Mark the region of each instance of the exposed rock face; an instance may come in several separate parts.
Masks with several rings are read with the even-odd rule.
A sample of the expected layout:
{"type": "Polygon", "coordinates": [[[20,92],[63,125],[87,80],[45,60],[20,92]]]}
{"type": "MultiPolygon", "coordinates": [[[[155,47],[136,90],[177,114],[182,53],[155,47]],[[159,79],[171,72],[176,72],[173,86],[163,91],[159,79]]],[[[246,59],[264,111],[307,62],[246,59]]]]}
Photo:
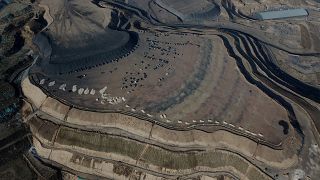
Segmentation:
{"type": "MultiPolygon", "coordinates": [[[[30,127],[37,152],[44,161],[79,175],[90,178],[99,177],[117,179],[196,178],[206,178],[222,176],[233,179],[269,179],[286,176],[282,169],[288,170],[302,163],[298,160],[314,140],[303,128],[311,126],[303,122],[315,122],[314,133],[320,127],[317,121],[312,121],[300,108],[304,108],[312,118],[318,117],[319,89],[294,78],[277,67],[276,48],[290,55],[287,47],[269,42],[263,31],[257,29],[256,25],[235,10],[234,4],[224,1],[217,3],[202,1],[198,4],[190,0],[190,4],[197,4],[197,8],[202,10],[200,14],[195,13],[190,5],[183,8],[180,1],[175,1],[170,8],[151,0],[148,6],[138,0],[125,3],[117,1],[90,2],[81,0],[69,1],[44,1],[40,3],[50,12],[51,22],[47,30],[38,35],[36,41],[42,54],[41,58],[26,73],[22,82],[22,89],[26,100],[24,108],[24,120],[30,127]],[[173,9],[185,14],[193,20],[176,22],[173,9]],[[247,25],[228,22],[227,14],[220,12],[222,7],[231,15],[238,15],[233,21],[238,21],[247,25]],[[213,9],[219,11],[213,15],[224,23],[208,19],[206,13],[213,9]],[[209,4],[211,8],[204,10],[205,4],[209,4]]],[[[269,26],[277,26],[271,22],[269,26]]]]}

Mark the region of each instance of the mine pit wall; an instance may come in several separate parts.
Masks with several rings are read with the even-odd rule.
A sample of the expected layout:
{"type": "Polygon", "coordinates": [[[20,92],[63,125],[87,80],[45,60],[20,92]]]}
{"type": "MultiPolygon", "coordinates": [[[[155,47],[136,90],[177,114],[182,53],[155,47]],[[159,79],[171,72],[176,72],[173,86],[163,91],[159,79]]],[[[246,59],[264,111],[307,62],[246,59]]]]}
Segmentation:
{"type": "MultiPolygon", "coordinates": [[[[38,153],[44,158],[64,165],[73,169],[76,169],[86,173],[100,175],[106,173],[100,170],[105,168],[97,168],[100,166],[104,167],[108,161],[122,162],[131,166],[137,167],[149,172],[149,171],[159,173],[162,175],[175,177],[200,172],[229,171],[241,179],[271,179],[258,169],[240,156],[236,154],[225,151],[218,150],[214,150],[201,153],[183,153],[167,151],[156,147],[150,146],[145,150],[145,145],[140,143],[133,146],[132,142],[122,139],[114,139],[114,142],[102,142],[99,144],[105,144],[108,152],[110,146],[118,150],[118,153],[97,151],[77,146],[64,145],[57,142],[52,146],[53,143],[45,143],[41,142],[40,134],[35,133],[34,139],[36,148],[40,150],[38,153]],[[119,144],[114,147],[113,144],[119,144]],[[132,153],[128,153],[128,151],[132,151],[132,153]],[[144,152],[138,156],[140,152],[144,152]],[[120,146],[124,149],[119,148],[120,146]]],[[[77,137],[83,138],[82,133],[80,131],[77,137]]],[[[79,142],[80,146],[84,146],[83,142],[79,142]]],[[[56,141],[64,141],[62,138],[56,141]]],[[[103,175],[107,177],[107,174],[103,175]]]]}
{"type": "MultiPolygon", "coordinates": [[[[31,84],[28,78],[25,78],[22,83],[22,88],[25,96],[31,103],[34,108],[39,110],[39,113],[46,113],[49,121],[61,121],[58,123],[70,126],[74,125],[86,131],[98,131],[104,133],[103,128],[113,128],[116,130],[121,130],[133,135],[138,136],[143,141],[150,140],[159,146],[169,147],[180,146],[186,148],[199,147],[211,149],[220,148],[229,148],[242,154],[248,157],[254,157],[258,160],[263,162],[270,166],[283,169],[288,168],[296,164],[298,160],[296,155],[288,157],[283,150],[275,150],[269,147],[258,144],[247,138],[233,134],[227,131],[219,130],[212,133],[207,133],[198,130],[180,131],[170,130],[160,126],[154,125],[150,122],[141,120],[137,118],[114,113],[100,113],[83,111],[78,109],[71,109],[67,106],[56,100],[46,96],[39,88],[31,84]]],[[[37,137],[40,141],[47,144],[52,144],[53,139],[46,140],[37,135],[37,137]]],[[[43,123],[42,127],[31,127],[34,134],[39,130],[43,129],[47,126],[43,123]]]]}
{"type": "MultiPolygon", "coordinates": [[[[173,170],[165,169],[161,168],[163,172],[159,172],[159,166],[156,170],[158,171],[152,171],[151,168],[139,167],[122,162],[118,162],[116,161],[103,159],[96,157],[91,157],[83,154],[66,151],[57,149],[53,150],[48,149],[43,147],[39,141],[35,137],[34,140],[35,147],[41,151],[37,152],[42,155],[44,161],[50,163],[74,173],[79,174],[84,174],[83,178],[84,177],[88,176],[88,179],[93,176],[98,177],[114,179],[129,179],[128,174],[119,174],[119,172],[116,172],[115,168],[119,167],[131,172],[130,177],[134,173],[139,174],[146,179],[157,179],[161,178],[170,179],[177,179],[178,177],[182,177],[186,178],[194,174],[199,175],[203,175],[219,173],[224,173],[237,179],[248,179],[246,176],[232,167],[215,168],[215,172],[208,172],[209,168],[200,167],[197,169],[203,169],[203,171],[201,172],[183,175],[172,175],[173,170]],[[236,175],[226,173],[226,171],[234,173],[236,175]],[[171,171],[171,174],[167,173],[171,171]]],[[[251,167],[248,171],[252,177],[255,175],[251,167]]],[[[268,179],[268,177],[262,177],[262,179],[268,179]]]]}

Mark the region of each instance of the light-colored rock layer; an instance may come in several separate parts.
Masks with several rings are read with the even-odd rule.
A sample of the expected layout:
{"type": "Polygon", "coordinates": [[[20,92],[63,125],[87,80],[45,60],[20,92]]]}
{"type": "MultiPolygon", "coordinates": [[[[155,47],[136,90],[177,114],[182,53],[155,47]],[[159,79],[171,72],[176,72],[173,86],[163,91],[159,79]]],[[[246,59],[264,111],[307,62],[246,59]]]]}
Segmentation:
{"type": "Polygon", "coordinates": [[[65,120],[64,119],[69,109],[69,106],[67,106],[54,99],[50,97],[48,97],[44,102],[41,107],[41,111],[42,111],[48,114],[61,120],[65,120]]]}
{"type": "Polygon", "coordinates": [[[145,138],[148,138],[151,130],[152,124],[149,122],[140,120],[134,117],[122,115],[117,113],[101,113],[84,111],[77,109],[74,108],[70,110],[70,111],[67,118],[67,122],[73,124],[84,126],[95,126],[103,128],[106,127],[110,127],[122,129],[145,138]]]}
{"type": "Polygon", "coordinates": [[[32,84],[31,83],[28,77],[26,77],[22,80],[21,84],[22,90],[24,95],[27,99],[31,101],[31,102],[36,108],[40,108],[40,107],[45,100],[47,96],[47,95],[43,93],[41,89],[37,87],[32,84]]]}

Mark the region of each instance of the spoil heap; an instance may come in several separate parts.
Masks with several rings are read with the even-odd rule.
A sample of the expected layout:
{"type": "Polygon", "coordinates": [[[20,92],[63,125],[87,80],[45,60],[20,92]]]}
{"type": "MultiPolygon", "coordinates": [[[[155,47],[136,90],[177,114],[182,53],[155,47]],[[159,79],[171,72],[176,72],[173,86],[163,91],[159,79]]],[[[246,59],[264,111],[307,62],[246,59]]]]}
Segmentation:
{"type": "Polygon", "coordinates": [[[96,5],[90,2],[80,0],[69,2],[43,0],[42,6],[48,7],[54,20],[48,30],[38,35],[36,42],[43,56],[25,73],[22,89],[26,98],[23,111],[25,122],[30,125],[36,150],[41,158],[45,161],[75,174],[90,178],[97,177],[118,179],[123,178],[133,179],[172,178],[185,178],[226,176],[235,179],[270,179],[278,173],[272,169],[288,169],[297,164],[304,138],[299,122],[302,115],[293,104],[278,91],[298,91],[289,82],[281,84],[285,79],[276,79],[273,73],[269,48],[257,39],[247,34],[229,30],[209,31],[203,30],[198,33],[187,28],[180,30],[147,21],[149,17],[144,10],[119,2],[112,2],[96,5]]]}

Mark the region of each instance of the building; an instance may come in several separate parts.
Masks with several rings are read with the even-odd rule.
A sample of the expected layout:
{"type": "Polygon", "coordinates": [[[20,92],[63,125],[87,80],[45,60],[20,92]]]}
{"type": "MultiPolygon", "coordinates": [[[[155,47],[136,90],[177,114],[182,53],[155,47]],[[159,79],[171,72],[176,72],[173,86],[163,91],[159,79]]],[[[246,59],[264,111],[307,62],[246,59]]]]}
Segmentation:
{"type": "Polygon", "coordinates": [[[302,8],[297,8],[299,9],[295,9],[277,10],[271,11],[259,12],[254,15],[254,19],[255,18],[259,20],[263,20],[280,19],[286,18],[299,17],[308,16],[308,14],[307,10],[302,8]]]}

